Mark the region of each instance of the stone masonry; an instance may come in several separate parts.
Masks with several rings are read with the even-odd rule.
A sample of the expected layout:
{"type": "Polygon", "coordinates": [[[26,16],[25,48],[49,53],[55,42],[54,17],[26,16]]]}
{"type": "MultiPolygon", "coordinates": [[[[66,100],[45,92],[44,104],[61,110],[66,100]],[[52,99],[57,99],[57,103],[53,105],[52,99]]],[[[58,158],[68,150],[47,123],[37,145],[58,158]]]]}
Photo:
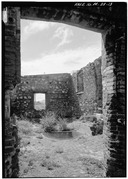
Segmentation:
{"type": "Polygon", "coordinates": [[[11,93],[15,90],[15,86],[20,82],[21,76],[20,71],[21,71],[20,48],[20,19],[42,20],[49,21],[59,22],[98,32],[102,34],[102,63],[101,67],[102,75],[102,86],[103,84],[102,97],[103,101],[102,106],[104,121],[104,138],[105,144],[104,159],[104,163],[106,167],[105,176],[110,177],[126,177],[126,146],[125,148],[126,140],[126,102],[125,98],[126,92],[125,90],[126,86],[125,82],[126,70],[126,50],[127,4],[124,2],[86,2],[82,6],[73,2],[72,3],[66,2],[67,3],[55,2],[30,3],[22,2],[2,2],[2,10],[6,15],[6,20],[3,16],[2,29],[2,42],[3,46],[2,61],[4,77],[2,85],[4,93],[4,98],[5,114],[3,115],[4,131],[3,141],[4,151],[3,149],[4,155],[3,159],[4,163],[4,170],[3,177],[14,177],[18,176],[18,150],[16,153],[17,144],[13,143],[14,135],[17,136],[16,130],[12,126],[11,118],[13,118],[11,110],[12,109],[10,99],[11,93]]]}
{"type": "Polygon", "coordinates": [[[46,111],[52,111],[64,117],[80,117],[81,113],[78,100],[75,91],[71,75],[67,73],[63,74],[55,74],[37,75],[31,76],[33,75],[22,77],[21,82],[18,86],[17,84],[16,92],[17,96],[15,100],[15,106],[14,113],[24,114],[26,112],[30,111],[34,109],[34,93],[45,93],[46,95],[46,111]]]}
{"type": "Polygon", "coordinates": [[[102,83],[101,66],[101,57],[100,57],[94,61],[95,62],[90,63],[86,66],[77,71],[72,74],[73,79],[75,88],[79,101],[80,106],[83,113],[88,114],[92,114],[98,110],[98,108],[102,108],[102,83]],[[80,86],[84,86],[80,88],[80,86]]]}

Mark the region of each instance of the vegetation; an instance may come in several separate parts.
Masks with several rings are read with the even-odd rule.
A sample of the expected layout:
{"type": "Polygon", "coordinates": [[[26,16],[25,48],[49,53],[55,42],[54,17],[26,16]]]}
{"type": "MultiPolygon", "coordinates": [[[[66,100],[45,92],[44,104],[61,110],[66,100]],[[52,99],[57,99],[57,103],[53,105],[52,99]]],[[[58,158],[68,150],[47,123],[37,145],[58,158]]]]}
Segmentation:
{"type": "Polygon", "coordinates": [[[18,131],[20,135],[20,136],[25,135],[31,135],[32,133],[32,123],[31,123],[28,121],[24,119],[25,120],[19,120],[17,121],[18,127],[18,131]]]}
{"type": "Polygon", "coordinates": [[[44,167],[45,167],[49,170],[53,170],[55,168],[61,167],[58,163],[50,159],[43,159],[41,163],[41,166],[44,167]]]}
{"type": "Polygon", "coordinates": [[[64,151],[62,147],[57,147],[56,151],[55,152],[59,154],[63,153],[64,151]]]}
{"type": "Polygon", "coordinates": [[[104,121],[101,119],[94,121],[93,125],[90,127],[90,128],[92,132],[93,137],[95,135],[102,134],[103,132],[104,121]]]}
{"type": "Polygon", "coordinates": [[[45,116],[42,120],[41,125],[42,123],[42,127],[45,132],[60,131],[68,131],[70,130],[67,126],[66,120],[59,117],[56,117],[55,113],[51,112],[47,112],[45,116]]]}
{"type": "MultiPolygon", "coordinates": [[[[68,123],[69,128],[73,127],[75,131],[76,130],[80,132],[80,136],[79,136],[73,140],[58,140],[44,136],[43,133],[42,125],[37,123],[33,123],[24,119],[17,121],[18,128],[19,132],[20,140],[19,167],[20,167],[19,177],[22,178],[40,177],[49,178],[53,177],[56,178],[60,177],[65,178],[89,178],[104,177],[104,163],[103,165],[104,157],[103,153],[104,149],[103,140],[103,135],[92,136],[90,129],[90,122],[83,123],[83,121],[73,121],[72,123],[68,123]]],[[[59,119],[56,119],[54,114],[47,113],[47,119],[54,119],[59,126],[59,119]]],[[[64,122],[62,122],[62,126],[64,126],[64,122]]],[[[42,121],[46,119],[45,117],[42,121]]]]}

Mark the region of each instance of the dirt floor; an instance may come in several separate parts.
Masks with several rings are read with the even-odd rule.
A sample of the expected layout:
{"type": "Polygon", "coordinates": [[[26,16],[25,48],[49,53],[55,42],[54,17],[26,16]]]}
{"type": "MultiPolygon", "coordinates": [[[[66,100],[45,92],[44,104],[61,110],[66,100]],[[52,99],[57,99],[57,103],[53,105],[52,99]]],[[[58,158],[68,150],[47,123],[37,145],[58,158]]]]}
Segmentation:
{"type": "Polygon", "coordinates": [[[20,173],[19,177],[60,177],[64,178],[73,177],[91,178],[96,177],[103,177],[104,170],[103,169],[103,135],[92,136],[89,126],[93,123],[89,122],[75,121],[69,124],[69,126],[75,129],[78,133],[74,138],[70,139],[57,139],[48,137],[45,135],[43,135],[43,131],[40,124],[33,124],[27,121],[18,121],[19,132],[20,138],[20,150],[19,157],[20,173]]]}

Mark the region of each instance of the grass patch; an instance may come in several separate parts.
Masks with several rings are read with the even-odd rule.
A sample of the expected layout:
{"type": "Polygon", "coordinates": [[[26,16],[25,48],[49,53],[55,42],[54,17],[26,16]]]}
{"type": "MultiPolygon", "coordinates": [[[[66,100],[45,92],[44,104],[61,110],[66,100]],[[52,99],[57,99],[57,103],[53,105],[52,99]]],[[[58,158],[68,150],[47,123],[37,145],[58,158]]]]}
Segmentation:
{"type": "Polygon", "coordinates": [[[87,157],[88,158],[86,158],[81,157],[77,160],[82,161],[83,165],[84,167],[85,165],[85,168],[88,174],[93,177],[104,177],[104,166],[103,162],[96,159],[87,157]]]}
{"type": "Polygon", "coordinates": [[[21,141],[20,147],[25,147],[30,144],[30,140],[26,138],[25,137],[23,141],[21,141]]]}
{"type": "Polygon", "coordinates": [[[43,159],[42,163],[41,161],[41,166],[44,167],[45,167],[49,170],[53,170],[54,168],[58,168],[62,166],[60,165],[54,161],[53,161],[49,159],[43,159]]]}
{"type": "Polygon", "coordinates": [[[34,129],[35,133],[40,134],[43,132],[40,126],[39,129],[38,127],[35,131],[34,129]]]}
{"type": "Polygon", "coordinates": [[[48,159],[50,158],[50,155],[47,153],[45,153],[45,158],[48,159]]]}
{"type": "Polygon", "coordinates": [[[28,173],[29,169],[27,168],[26,169],[25,168],[23,172],[24,174],[28,173]]]}
{"type": "Polygon", "coordinates": [[[43,136],[41,134],[36,137],[36,138],[41,139],[43,139],[43,136]]]}
{"type": "Polygon", "coordinates": [[[21,137],[23,136],[21,135],[31,135],[32,133],[32,128],[33,126],[31,122],[24,120],[19,120],[18,122],[17,120],[18,130],[21,137]]]}
{"type": "Polygon", "coordinates": [[[60,154],[64,152],[63,148],[59,147],[55,150],[55,152],[60,154]]]}
{"type": "Polygon", "coordinates": [[[32,159],[31,159],[28,164],[28,166],[33,166],[34,162],[32,159]]]}

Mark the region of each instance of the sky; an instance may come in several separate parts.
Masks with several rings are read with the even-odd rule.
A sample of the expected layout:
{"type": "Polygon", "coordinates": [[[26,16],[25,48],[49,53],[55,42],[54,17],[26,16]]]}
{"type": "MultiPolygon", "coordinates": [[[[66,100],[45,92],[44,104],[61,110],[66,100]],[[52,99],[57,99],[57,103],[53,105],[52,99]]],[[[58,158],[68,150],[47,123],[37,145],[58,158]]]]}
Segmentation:
{"type": "Polygon", "coordinates": [[[92,62],[97,58],[101,56],[101,34],[91,31],[68,25],[61,23],[43,21],[21,20],[21,76],[28,75],[48,74],[61,73],[71,73],[85,66],[90,62],[92,62]]]}
{"type": "Polygon", "coordinates": [[[45,93],[35,93],[34,97],[34,101],[37,101],[35,102],[40,101],[46,102],[45,101],[45,93]]]}

